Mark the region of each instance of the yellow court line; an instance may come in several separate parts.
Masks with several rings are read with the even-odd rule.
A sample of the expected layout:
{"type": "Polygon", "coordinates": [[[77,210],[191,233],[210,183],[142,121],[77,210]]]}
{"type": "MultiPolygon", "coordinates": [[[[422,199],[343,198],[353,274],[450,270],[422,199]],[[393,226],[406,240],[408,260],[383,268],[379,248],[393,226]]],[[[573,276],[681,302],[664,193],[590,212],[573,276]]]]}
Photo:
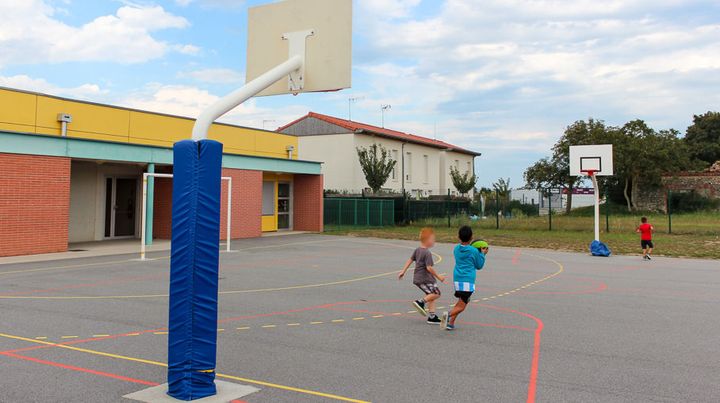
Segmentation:
{"type": "MultiPolygon", "coordinates": [[[[268,292],[294,290],[301,289],[325,287],[369,280],[394,274],[399,270],[394,270],[388,272],[345,280],[322,283],[282,287],[245,290],[222,291],[217,294],[221,295],[238,294],[268,292]]],[[[39,300],[88,300],[111,299],[138,299],[161,298],[167,298],[169,294],[150,294],[146,295],[125,295],[103,296],[4,296],[0,295],[0,299],[18,299],[22,300],[26,299],[39,300]]],[[[350,242],[376,244],[387,246],[403,248],[411,248],[406,246],[373,242],[355,240],[350,242]]],[[[291,246],[295,245],[326,242],[328,241],[309,241],[287,244],[291,246]]],[[[276,247],[277,245],[256,247],[242,249],[239,251],[276,247]]],[[[439,264],[443,259],[441,255],[434,253],[432,254],[438,258],[435,264],[439,264]]],[[[113,263],[122,263],[134,260],[130,259],[122,261],[116,261],[113,263]]],[[[62,266],[54,269],[66,268],[71,266],[62,266]]],[[[54,268],[47,268],[48,271],[54,268]]],[[[0,275],[4,273],[0,272],[0,275]]]]}
{"type": "MultiPolygon", "coordinates": [[[[95,355],[135,362],[158,366],[167,367],[167,364],[157,361],[148,360],[122,355],[103,352],[95,350],[81,348],[68,345],[59,344],[31,339],[23,337],[0,333],[0,337],[47,345],[95,355]]],[[[246,378],[239,377],[220,373],[216,373],[217,377],[235,380],[262,386],[316,396],[323,397],[340,401],[359,403],[370,403],[370,402],[327,393],[320,392],[267,382],[246,378]]]]}
{"type": "MultiPolygon", "coordinates": [[[[0,275],[26,273],[67,269],[82,269],[96,266],[121,264],[136,261],[139,259],[125,259],[123,260],[115,260],[104,262],[89,263],[72,265],[58,266],[43,268],[29,269],[10,271],[0,271],[0,275]]],[[[290,243],[281,245],[282,247],[326,242],[335,240],[329,239],[331,240],[322,240],[302,242],[290,243]]],[[[236,250],[235,252],[240,252],[248,250],[266,249],[278,247],[278,245],[266,245],[262,246],[250,247],[236,250]]],[[[145,260],[150,261],[161,260],[170,258],[170,256],[160,256],[162,257],[148,258],[145,260]]],[[[28,264],[35,263],[43,263],[41,262],[28,262],[28,264]]],[[[168,251],[157,251],[160,252],[170,252],[168,251]]],[[[104,256],[96,256],[100,258],[104,256]]]]}

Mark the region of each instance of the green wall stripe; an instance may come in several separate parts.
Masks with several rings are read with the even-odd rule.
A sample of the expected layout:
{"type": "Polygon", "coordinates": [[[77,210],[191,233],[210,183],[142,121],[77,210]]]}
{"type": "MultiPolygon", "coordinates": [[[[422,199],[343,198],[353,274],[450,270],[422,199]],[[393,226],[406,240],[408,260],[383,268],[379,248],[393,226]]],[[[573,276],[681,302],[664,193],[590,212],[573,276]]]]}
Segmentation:
{"type": "MultiPolygon", "coordinates": [[[[7,153],[54,156],[108,161],[161,164],[171,165],[173,157],[172,148],[108,142],[71,138],[7,132],[0,132],[0,152],[7,153]]],[[[315,162],[230,154],[223,154],[223,167],[227,168],[303,174],[321,174],[321,163],[315,162]]]]}

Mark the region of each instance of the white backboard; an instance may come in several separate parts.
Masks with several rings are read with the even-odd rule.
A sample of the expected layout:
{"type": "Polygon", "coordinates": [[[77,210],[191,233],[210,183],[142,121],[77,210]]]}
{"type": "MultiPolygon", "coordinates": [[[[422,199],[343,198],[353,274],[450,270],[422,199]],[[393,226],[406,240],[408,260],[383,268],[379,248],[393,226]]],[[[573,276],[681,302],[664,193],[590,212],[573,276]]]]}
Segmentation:
{"type": "Polygon", "coordinates": [[[613,161],[613,148],[612,144],[606,144],[602,145],[592,145],[570,146],[570,175],[579,176],[586,176],[588,170],[592,170],[596,176],[611,176],[614,174],[613,161]]]}
{"type": "MultiPolygon", "coordinates": [[[[295,32],[312,31],[312,35],[306,38],[304,77],[304,88],[300,91],[292,91],[292,93],[303,92],[333,91],[351,87],[352,39],[352,0],[286,0],[250,8],[248,12],[248,33],[246,83],[289,59],[289,41],[282,39],[284,35],[295,32]]],[[[281,80],[259,94],[259,96],[284,94],[290,93],[287,80],[281,80]]]]}

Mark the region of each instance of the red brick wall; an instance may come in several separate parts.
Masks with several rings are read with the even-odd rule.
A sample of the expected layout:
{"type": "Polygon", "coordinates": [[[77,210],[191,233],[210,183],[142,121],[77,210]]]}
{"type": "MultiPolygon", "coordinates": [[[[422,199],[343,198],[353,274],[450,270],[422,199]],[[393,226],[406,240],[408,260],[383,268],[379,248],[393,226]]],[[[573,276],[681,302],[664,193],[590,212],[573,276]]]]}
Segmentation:
{"type": "Polygon", "coordinates": [[[294,200],[293,204],[294,212],[294,230],[321,232],[323,231],[323,175],[306,175],[298,174],[294,176],[294,200]]]}
{"type": "MultiPolygon", "coordinates": [[[[223,169],[222,174],[225,177],[232,177],[232,216],[231,235],[233,239],[259,237],[262,235],[262,183],[263,177],[261,171],[255,171],[232,169],[223,169]]],[[[221,239],[226,239],[227,195],[227,180],[222,180],[221,209],[221,239]]]]}
{"type": "MultiPolygon", "coordinates": [[[[233,181],[232,204],[233,204],[231,232],[232,239],[257,237],[261,236],[262,182],[262,172],[232,169],[223,169],[222,175],[232,177],[233,181]]],[[[171,239],[172,190],[172,179],[156,178],[155,183],[153,233],[155,238],[162,239],[171,239]]],[[[220,235],[221,239],[226,239],[227,195],[227,180],[222,180],[221,209],[221,226],[220,235]]]]}
{"type": "Polygon", "coordinates": [[[70,170],[71,162],[69,158],[11,154],[0,153],[0,256],[7,256],[67,251],[68,242],[70,191],[70,170]]]}
{"type": "Polygon", "coordinates": [[[153,237],[160,239],[170,239],[171,237],[172,194],[172,179],[168,178],[155,178],[154,197],[153,208],[154,212],[153,221],[153,237]]]}

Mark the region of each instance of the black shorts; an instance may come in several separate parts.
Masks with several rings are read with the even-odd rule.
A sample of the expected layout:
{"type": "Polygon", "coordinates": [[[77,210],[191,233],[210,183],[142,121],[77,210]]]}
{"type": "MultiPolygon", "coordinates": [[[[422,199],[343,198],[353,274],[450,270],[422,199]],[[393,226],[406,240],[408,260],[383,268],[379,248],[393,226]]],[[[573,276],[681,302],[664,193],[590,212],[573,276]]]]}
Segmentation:
{"type": "Polygon", "coordinates": [[[423,284],[416,284],[416,286],[422,290],[426,295],[428,295],[432,294],[441,295],[441,293],[436,283],[427,283],[423,284]]]}
{"type": "Polygon", "coordinates": [[[466,305],[468,303],[470,299],[473,294],[473,292],[467,291],[455,291],[455,292],[454,296],[459,299],[463,301],[466,305]]]}
{"type": "Polygon", "coordinates": [[[654,248],[654,245],[652,241],[650,240],[641,240],[641,248],[644,249],[650,248],[654,248]]]}

